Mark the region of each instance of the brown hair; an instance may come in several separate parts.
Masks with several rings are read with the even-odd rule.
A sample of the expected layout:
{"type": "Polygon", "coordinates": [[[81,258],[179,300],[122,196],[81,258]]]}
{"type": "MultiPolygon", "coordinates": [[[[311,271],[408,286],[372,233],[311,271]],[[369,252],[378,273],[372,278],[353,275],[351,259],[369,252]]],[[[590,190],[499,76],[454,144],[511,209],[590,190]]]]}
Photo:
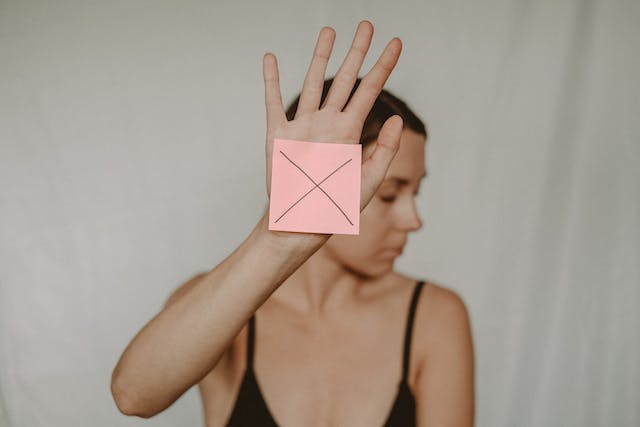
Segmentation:
{"type": "MultiPolygon", "coordinates": [[[[408,107],[406,103],[386,90],[384,88],[376,99],[364,123],[363,129],[360,140],[363,147],[376,140],[384,122],[390,117],[397,114],[403,119],[403,128],[411,130],[419,134],[424,135],[426,140],[428,135],[426,127],[423,121],[408,107]]],[[[286,116],[288,120],[292,120],[296,113],[300,97],[299,93],[286,110],[286,116]]],[[[333,77],[325,80],[321,98],[320,105],[324,102],[333,81],[333,77]]],[[[357,78],[356,82],[348,99],[347,104],[352,97],[361,82],[361,78],[357,78]]]]}

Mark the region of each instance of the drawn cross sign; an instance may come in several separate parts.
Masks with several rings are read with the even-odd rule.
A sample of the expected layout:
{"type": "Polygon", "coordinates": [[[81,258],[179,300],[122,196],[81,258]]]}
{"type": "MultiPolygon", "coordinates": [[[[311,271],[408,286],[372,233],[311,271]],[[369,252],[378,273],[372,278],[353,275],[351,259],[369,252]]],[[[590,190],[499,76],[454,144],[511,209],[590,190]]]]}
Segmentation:
{"type": "Polygon", "coordinates": [[[362,149],[361,144],[329,143],[282,139],[274,138],[271,156],[271,189],[269,207],[269,230],[340,234],[359,234],[362,149]]]}
{"type": "Polygon", "coordinates": [[[281,150],[278,151],[298,169],[314,184],[314,187],[312,188],[303,195],[273,222],[277,222],[287,213],[302,200],[313,191],[317,188],[325,194],[327,198],[331,201],[342,214],[346,219],[350,225],[354,224],[343,210],[335,201],[320,185],[328,179],[344,166],[353,160],[349,159],[337,168],[326,177],[317,184],[306,172],[281,150]]]}

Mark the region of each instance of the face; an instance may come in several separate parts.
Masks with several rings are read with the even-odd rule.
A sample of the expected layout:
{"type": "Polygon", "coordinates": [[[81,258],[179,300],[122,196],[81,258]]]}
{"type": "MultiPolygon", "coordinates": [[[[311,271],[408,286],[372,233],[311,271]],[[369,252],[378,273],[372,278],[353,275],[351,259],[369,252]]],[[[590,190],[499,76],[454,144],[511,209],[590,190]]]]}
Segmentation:
{"type": "MultiPolygon", "coordinates": [[[[407,242],[409,233],[421,229],[422,222],[416,208],[415,199],[423,179],[426,175],[425,164],[425,136],[405,128],[401,133],[400,147],[391,163],[384,180],[370,202],[360,214],[360,235],[333,235],[324,246],[328,254],[348,268],[362,275],[373,277],[379,277],[391,271],[395,260],[407,242]]],[[[375,149],[375,141],[367,146],[363,152],[363,158],[367,158],[375,149]]]]}

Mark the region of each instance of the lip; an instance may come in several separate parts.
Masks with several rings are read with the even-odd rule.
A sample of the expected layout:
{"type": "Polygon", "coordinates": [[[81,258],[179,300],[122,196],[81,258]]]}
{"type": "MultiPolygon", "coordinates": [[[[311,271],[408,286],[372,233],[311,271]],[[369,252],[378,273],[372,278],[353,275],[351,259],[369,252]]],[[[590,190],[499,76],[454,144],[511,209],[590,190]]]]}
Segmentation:
{"type": "Polygon", "coordinates": [[[400,247],[401,248],[393,248],[385,249],[382,253],[383,256],[389,256],[396,257],[401,255],[403,251],[404,250],[400,247]]]}

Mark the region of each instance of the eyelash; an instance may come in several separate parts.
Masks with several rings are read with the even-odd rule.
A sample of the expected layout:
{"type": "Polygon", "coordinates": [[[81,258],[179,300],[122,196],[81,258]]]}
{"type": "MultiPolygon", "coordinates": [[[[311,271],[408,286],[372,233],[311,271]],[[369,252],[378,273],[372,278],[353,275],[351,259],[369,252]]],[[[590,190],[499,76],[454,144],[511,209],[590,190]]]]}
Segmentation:
{"type": "MultiPolygon", "coordinates": [[[[381,200],[386,203],[390,203],[394,201],[396,198],[396,196],[393,196],[389,197],[382,197],[381,200]]],[[[414,197],[417,197],[419,195],[419,191],[417,191],[413,193],[414,195],[414,197]]]]}

